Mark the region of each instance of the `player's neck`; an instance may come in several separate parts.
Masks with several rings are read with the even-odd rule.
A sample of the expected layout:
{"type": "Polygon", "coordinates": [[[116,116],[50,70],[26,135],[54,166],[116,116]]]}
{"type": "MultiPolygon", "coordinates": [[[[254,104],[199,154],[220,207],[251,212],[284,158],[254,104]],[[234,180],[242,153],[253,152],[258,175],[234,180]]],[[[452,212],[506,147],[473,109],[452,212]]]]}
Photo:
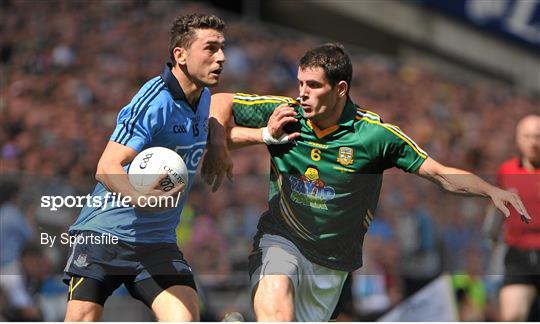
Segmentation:
{"type": "Polygon", "coordinates": [[[318,118],[312,118],[312,123],[316,125],[320,129],[325,129],[337,125],[346,104],[347,98],[342,98],[337,101],[335,106],[332,110],[332,113],[328,116],[318,116],[318,118]]]}
{"type": "Polygon", "coordinates": [[[203,86],[198,85],[195,81],[191,78],[176,64],[172,69],[173,74],[178,81],[180,85],[189,104],[193,106],[198,100],[203,89],[203,86]]]}

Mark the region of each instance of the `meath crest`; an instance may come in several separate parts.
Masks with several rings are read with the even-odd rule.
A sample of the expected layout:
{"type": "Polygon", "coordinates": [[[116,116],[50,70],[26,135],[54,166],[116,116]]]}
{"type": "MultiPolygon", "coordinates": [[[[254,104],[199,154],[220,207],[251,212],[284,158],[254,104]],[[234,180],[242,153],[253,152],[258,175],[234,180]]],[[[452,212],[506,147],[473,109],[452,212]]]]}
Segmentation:
{"type": "Polygon", "coordinates": [[[341,165],[346,166],[347,166],[353,163],[353,149],[349,147],[341,147],[340,146],[337,160],[341,165]]]}

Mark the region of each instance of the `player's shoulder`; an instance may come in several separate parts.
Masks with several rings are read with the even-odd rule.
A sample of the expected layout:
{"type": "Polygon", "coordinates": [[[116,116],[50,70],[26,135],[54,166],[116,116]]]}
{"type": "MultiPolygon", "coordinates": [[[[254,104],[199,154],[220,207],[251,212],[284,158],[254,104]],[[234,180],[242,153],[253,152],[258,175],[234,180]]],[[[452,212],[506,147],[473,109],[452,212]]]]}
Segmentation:
{"type": "Polygon", "coordinates": [[[151,104],[151,103],[168,101],[169,99],[167,95],[166,86],[163,80],[160,76],[158,76],[151,79],[144,84],[139,90],[133,98],[130,106],[135,107],[143,106],[151,104]]]}
{"type": "Polygon", "coordinates": [[[379,124],[384,123],[380,115],[370,110],[362,108],[358,106],[356,106],[356,117],[355,115],[356,120],[361,121],[367,122],[367,123],[380,126],[379,124]]]}
{"type": "Polygon", "coordinates": [[[144,97],[147,99],[160,94],[164,92],[166,85],[162,78],[159,76],[157,76],[153,78],[144,83],[137,93],[135,97],[144,97]]]}
{"type": "Polygon", "coordinates": [[[361,108],[357,106],[356,111],[355,120],[356,118],[355,127],[356,133],[363,138],[367,138],[372,137],[381,140],[386,138],[392,134],[395,130],[391,128],[399,129],[397,126],[385,123],[379,114],[367,109],[361,108]]]}
{"type": "Polygon", "coordinates": [[[170,101],[167,94],[163,80],[158,76],[158,77],[153,78],[146,82],[133,97],[129,103],[120,110],[119,115],[119,120],[126,118],[132,118],[136,115],[140,115],[149,111],[162,109],[168,106],[166,102],[170,101]]]}
{"type": "Polygon", "coordinates": [[[250,94],[238,92],[234,94],[233,101],[234,104],[246,105],[271,104],[281,104],[285,103],[290,104],[299,104],[296,100],[291,97],[272,95],[266,95],[250,94]]]}

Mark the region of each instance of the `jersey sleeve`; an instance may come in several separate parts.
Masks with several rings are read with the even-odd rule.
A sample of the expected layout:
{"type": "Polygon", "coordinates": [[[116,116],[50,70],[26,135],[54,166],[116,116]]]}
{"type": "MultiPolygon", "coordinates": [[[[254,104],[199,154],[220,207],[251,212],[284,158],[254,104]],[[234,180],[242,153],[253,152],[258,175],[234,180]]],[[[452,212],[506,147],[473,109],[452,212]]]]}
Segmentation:
{"type": "Polygon", "coordinates": [[[381,123],[380,126],[382,127],[381,131],[384,135],[380,138],[385,141],[381,144],[383,161],[387,167],[397,167],[407,172],[416,172],[427,158],[428,157],[427,153],[420,148],[416,143],[396,126],[389,124],[385,124],[381,123]]]}
{"type": "Polygon", "coordinates": [[[153,136],[165,125],[166,111],[166,107],[158,100],[154,100],[144,106],[130,105],[123,108],[118,115],[116,126],[110,140],[129,147],[139,152],[148,144],[152,141],[153,136]]]}
{"type": "Polygon", "coordinates": [[[232,108],[233,112],[233,116],[236,124],[240,126],[258,128],[266,126],[269,119],[276,107],[277,107],[285,103],[292,104],[296,103],[296,101],[290,97],[272,96],[263,96],[239,93],[236,93],[233,99],[233,104],[232,108]]]}

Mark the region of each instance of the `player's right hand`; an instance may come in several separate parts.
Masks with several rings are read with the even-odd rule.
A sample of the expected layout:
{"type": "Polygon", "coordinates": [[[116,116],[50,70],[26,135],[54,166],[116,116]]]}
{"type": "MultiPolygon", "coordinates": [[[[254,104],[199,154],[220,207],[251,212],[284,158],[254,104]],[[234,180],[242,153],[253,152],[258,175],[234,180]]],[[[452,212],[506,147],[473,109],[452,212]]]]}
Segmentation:
{"type": "MultiPolygon", "coordinates": [[[[266,127],[269,135],[276,140],[271,142],[270,144],[282,144],[290,141],[300,136],[300,132],[295,132],[287,135],[287,141],[280,141],[286,133],[283,129],[286,124],[291,123],[295,123],[299,121],[295,117],[297,114],[296,110],[288,104],[282,104],[275,109],[269,119],[266,127]]],[[[269,144],[266,140],[265,144],[269,144]]]]}
{"type": "Polygon", "coordinates": [[[186,183],[180,183],[176,185],[169,191],[163,191],[161,188],[161,182],[168,177],[168,173],[163,173],[154,181],[147,192],[141,193],[134,199],[133,203],[137,209],[146,212],[160,212],[168,209],[175,208],[178,201],[178,196],[182,194],[186,187],[186,183]],[[148,206],[148,202],[152,202],[152,205],[156,204],[158,206],[152,207],[148,206]]]}

